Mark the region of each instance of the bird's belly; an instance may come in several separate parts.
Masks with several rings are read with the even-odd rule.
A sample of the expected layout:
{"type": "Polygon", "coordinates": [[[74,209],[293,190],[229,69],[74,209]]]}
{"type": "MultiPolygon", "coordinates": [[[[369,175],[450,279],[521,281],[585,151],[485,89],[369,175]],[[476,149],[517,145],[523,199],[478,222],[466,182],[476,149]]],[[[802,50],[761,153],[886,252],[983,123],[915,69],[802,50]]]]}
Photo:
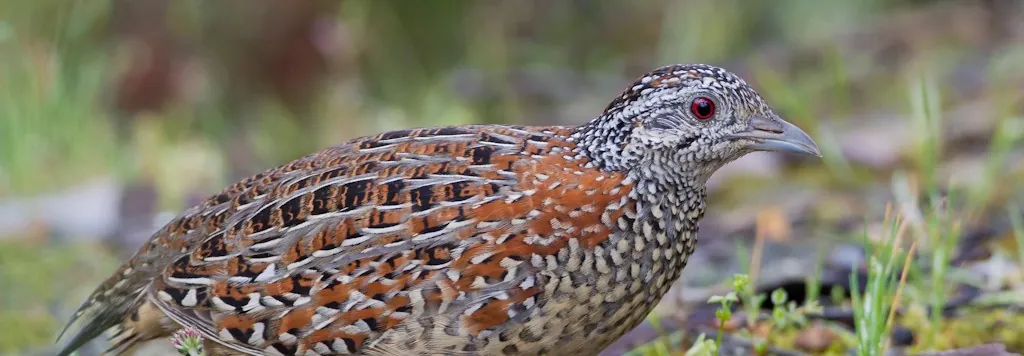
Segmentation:
{"type": "MultiPolygon", "coordinates": [[[[535,307],[525,318],[515,318],[493,329],[493,332],[481,338],[467,335],[464,328],[455,327],[459,315],[448,313],[435,314],[409,320],[386,334],[381,340],[381,344],[391,344],[393,350],[409,351],[413,354],[433,355],[448,354],[471,355],[595,355],[626,333],[636,327],[656,305],[682,271],[689,253],[660,253],[656,256],[648,250],[636,248],[638,238],[647,243],[656,239],[629,235],[624,243],[612,242],[595,249],[580,249],[558,256],[559,261],[551,269],[546,263],[538,276],[538,283],[543,286],[535,307]],[[613,249],[617,249],[615,253],[624,258],[612,258],[601,254],[611,254],[613,249]]],[[[661,247],[682,251],[690,250],[682,243],[661,247]]]]}
{"type": "MultiPolygon", "coordinates": [[[[409,354],[432,355],[595,355],[640,323],[656,303],[649,303],[647,293],[629,294],[617,302],[606,302],[605,298],[610,292],[592,294],[587,290],[596,290],[592,285],[576,285],[573,293],[561,293],[557,290],[545,294],[546,301],[538,307],[536,314],[524,320],[514,321],[504,325],[501,331],[470,343],[466,335],[450,335],[443,323],[431,323],[423,320],[393,329],[376,348],[382,351],[380,355],[409,354]]],[[[378,354],[370,350],[369,355],[378,354]]]]}
{"type": "Polygon", "coordinates": [[[507,339],[494,338],[483,354],[503,354],[528,355],[596,355],[623,335],[639,325],[667,292],[685,267],[689,252],[656,259],[646,258],[642,263],[638,260],[627,261],[606,271],[591,270],[561,271],[549,274],[544,289],[544,303],[536,315],[522,323],[509,326],[507,339]]]}
{"type": "Polygon", "coordinates": [[[486,354],[544,355],[596,355],[617,339],[640,323],[653,306],[646,303],[646,295],[638,294],[630,297],[623,303],[613,306],[602,303],[581,302],[571,298],[553,299],[546,304],[540,315],[512,328],[510,334],[514,336],[502,343],[487,348],[486,354]]]}

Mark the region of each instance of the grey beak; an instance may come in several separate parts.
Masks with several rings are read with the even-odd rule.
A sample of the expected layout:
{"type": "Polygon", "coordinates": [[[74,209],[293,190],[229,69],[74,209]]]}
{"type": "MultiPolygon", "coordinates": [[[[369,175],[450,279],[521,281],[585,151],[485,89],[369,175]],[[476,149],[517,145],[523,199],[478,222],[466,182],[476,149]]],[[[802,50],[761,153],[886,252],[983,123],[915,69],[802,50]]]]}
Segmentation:
{"type": "Polygon", "coordinates": [[[811,155],[821,157],[821,153],[815,142],[802,129],[775,116],[767,117],[756,116],[750,120],[748,130],[732,135],[733,139],[744,139],[754,141],[754,143],[746,146],[758,151],[775,151],[811,155]]]}

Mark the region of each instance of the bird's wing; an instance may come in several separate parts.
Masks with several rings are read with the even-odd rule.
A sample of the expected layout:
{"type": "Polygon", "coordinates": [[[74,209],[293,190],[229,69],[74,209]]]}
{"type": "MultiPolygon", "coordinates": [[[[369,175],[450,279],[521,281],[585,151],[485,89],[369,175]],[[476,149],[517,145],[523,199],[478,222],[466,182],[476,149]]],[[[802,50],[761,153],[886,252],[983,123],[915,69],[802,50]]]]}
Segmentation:
{"type": "Polygon", "coordinates": [[[596,191],[609,191],[621,185],[622,177],[607,177],[572,157],[572,143],[565,139],[568,129],[558,127],[536,128],[489,126],[465,126],[396,131],[364,138],[311,155],[236,184],[171,222],[143,248],[122,274],[128,278],[141,279],[132,271],[156,271],[144,286],[147,298],[175,321],[242,353],[359,352],[408,319],[436,318],[457,333],[469,335],[498,331],[509,322],[531,314],[543,285],[542,276],[530,259],[555,254],[568,245],[570,232],[578,244],[593,245],[605,239],[610,231],[602,205],[619,204],[618,196],[593,196],[596,191]],[[572,221],[585,227],[575,231],[559,224],[572,221]]]}

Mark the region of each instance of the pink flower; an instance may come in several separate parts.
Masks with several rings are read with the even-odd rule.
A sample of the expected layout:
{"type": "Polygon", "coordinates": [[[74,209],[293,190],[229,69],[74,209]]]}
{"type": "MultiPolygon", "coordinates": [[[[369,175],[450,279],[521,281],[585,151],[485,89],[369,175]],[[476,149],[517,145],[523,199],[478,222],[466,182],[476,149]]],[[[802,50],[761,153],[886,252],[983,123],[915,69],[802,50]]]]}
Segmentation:
{"type": "Polygon", "coordinates": [[[172,345],[182,356],[200,356],[204,355],[203,348],[202,336],[195,328],[185,328],[177,331],[172,335],[171,340],[172,345]]]}

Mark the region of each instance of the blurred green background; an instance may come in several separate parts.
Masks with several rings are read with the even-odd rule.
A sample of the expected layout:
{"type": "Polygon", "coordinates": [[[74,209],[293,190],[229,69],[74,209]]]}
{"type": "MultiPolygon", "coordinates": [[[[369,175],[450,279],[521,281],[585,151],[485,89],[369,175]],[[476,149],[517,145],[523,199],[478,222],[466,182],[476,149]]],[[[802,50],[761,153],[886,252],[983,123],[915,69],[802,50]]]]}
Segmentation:
{"type": "MultiPolygon", "coordinates": [[[[0,331],[0,354],[45,353],[60,326],[87,293],[170,216],[235,180],[347,139],[390,129],[464,123],[579,124],[599,113],[629,82],[649,70],[665,64],[702,62],[723,66],[747,78],[785,118],[807,129],[825,151],[824,160],[814,162],[758,153],[729,165],[711,183],[709,231],[731,234],[752,223],[767,204],[782,209],[786,225],[809,220],[829,225],[849,217],[879,216],[878,191],[888,192],[895,171],[921,189],[963,188],[968,192],[963,215],[966,226],[1006,212],[1004,206],[1015,198],[1024,163],[1020,144],[1024,64],[1024,5],[1021,1],[829,0],[464,1],[78,0],[0,0],[0,331]]],[[[701,276],[700,263],[685,272],[701,276]]]]}

